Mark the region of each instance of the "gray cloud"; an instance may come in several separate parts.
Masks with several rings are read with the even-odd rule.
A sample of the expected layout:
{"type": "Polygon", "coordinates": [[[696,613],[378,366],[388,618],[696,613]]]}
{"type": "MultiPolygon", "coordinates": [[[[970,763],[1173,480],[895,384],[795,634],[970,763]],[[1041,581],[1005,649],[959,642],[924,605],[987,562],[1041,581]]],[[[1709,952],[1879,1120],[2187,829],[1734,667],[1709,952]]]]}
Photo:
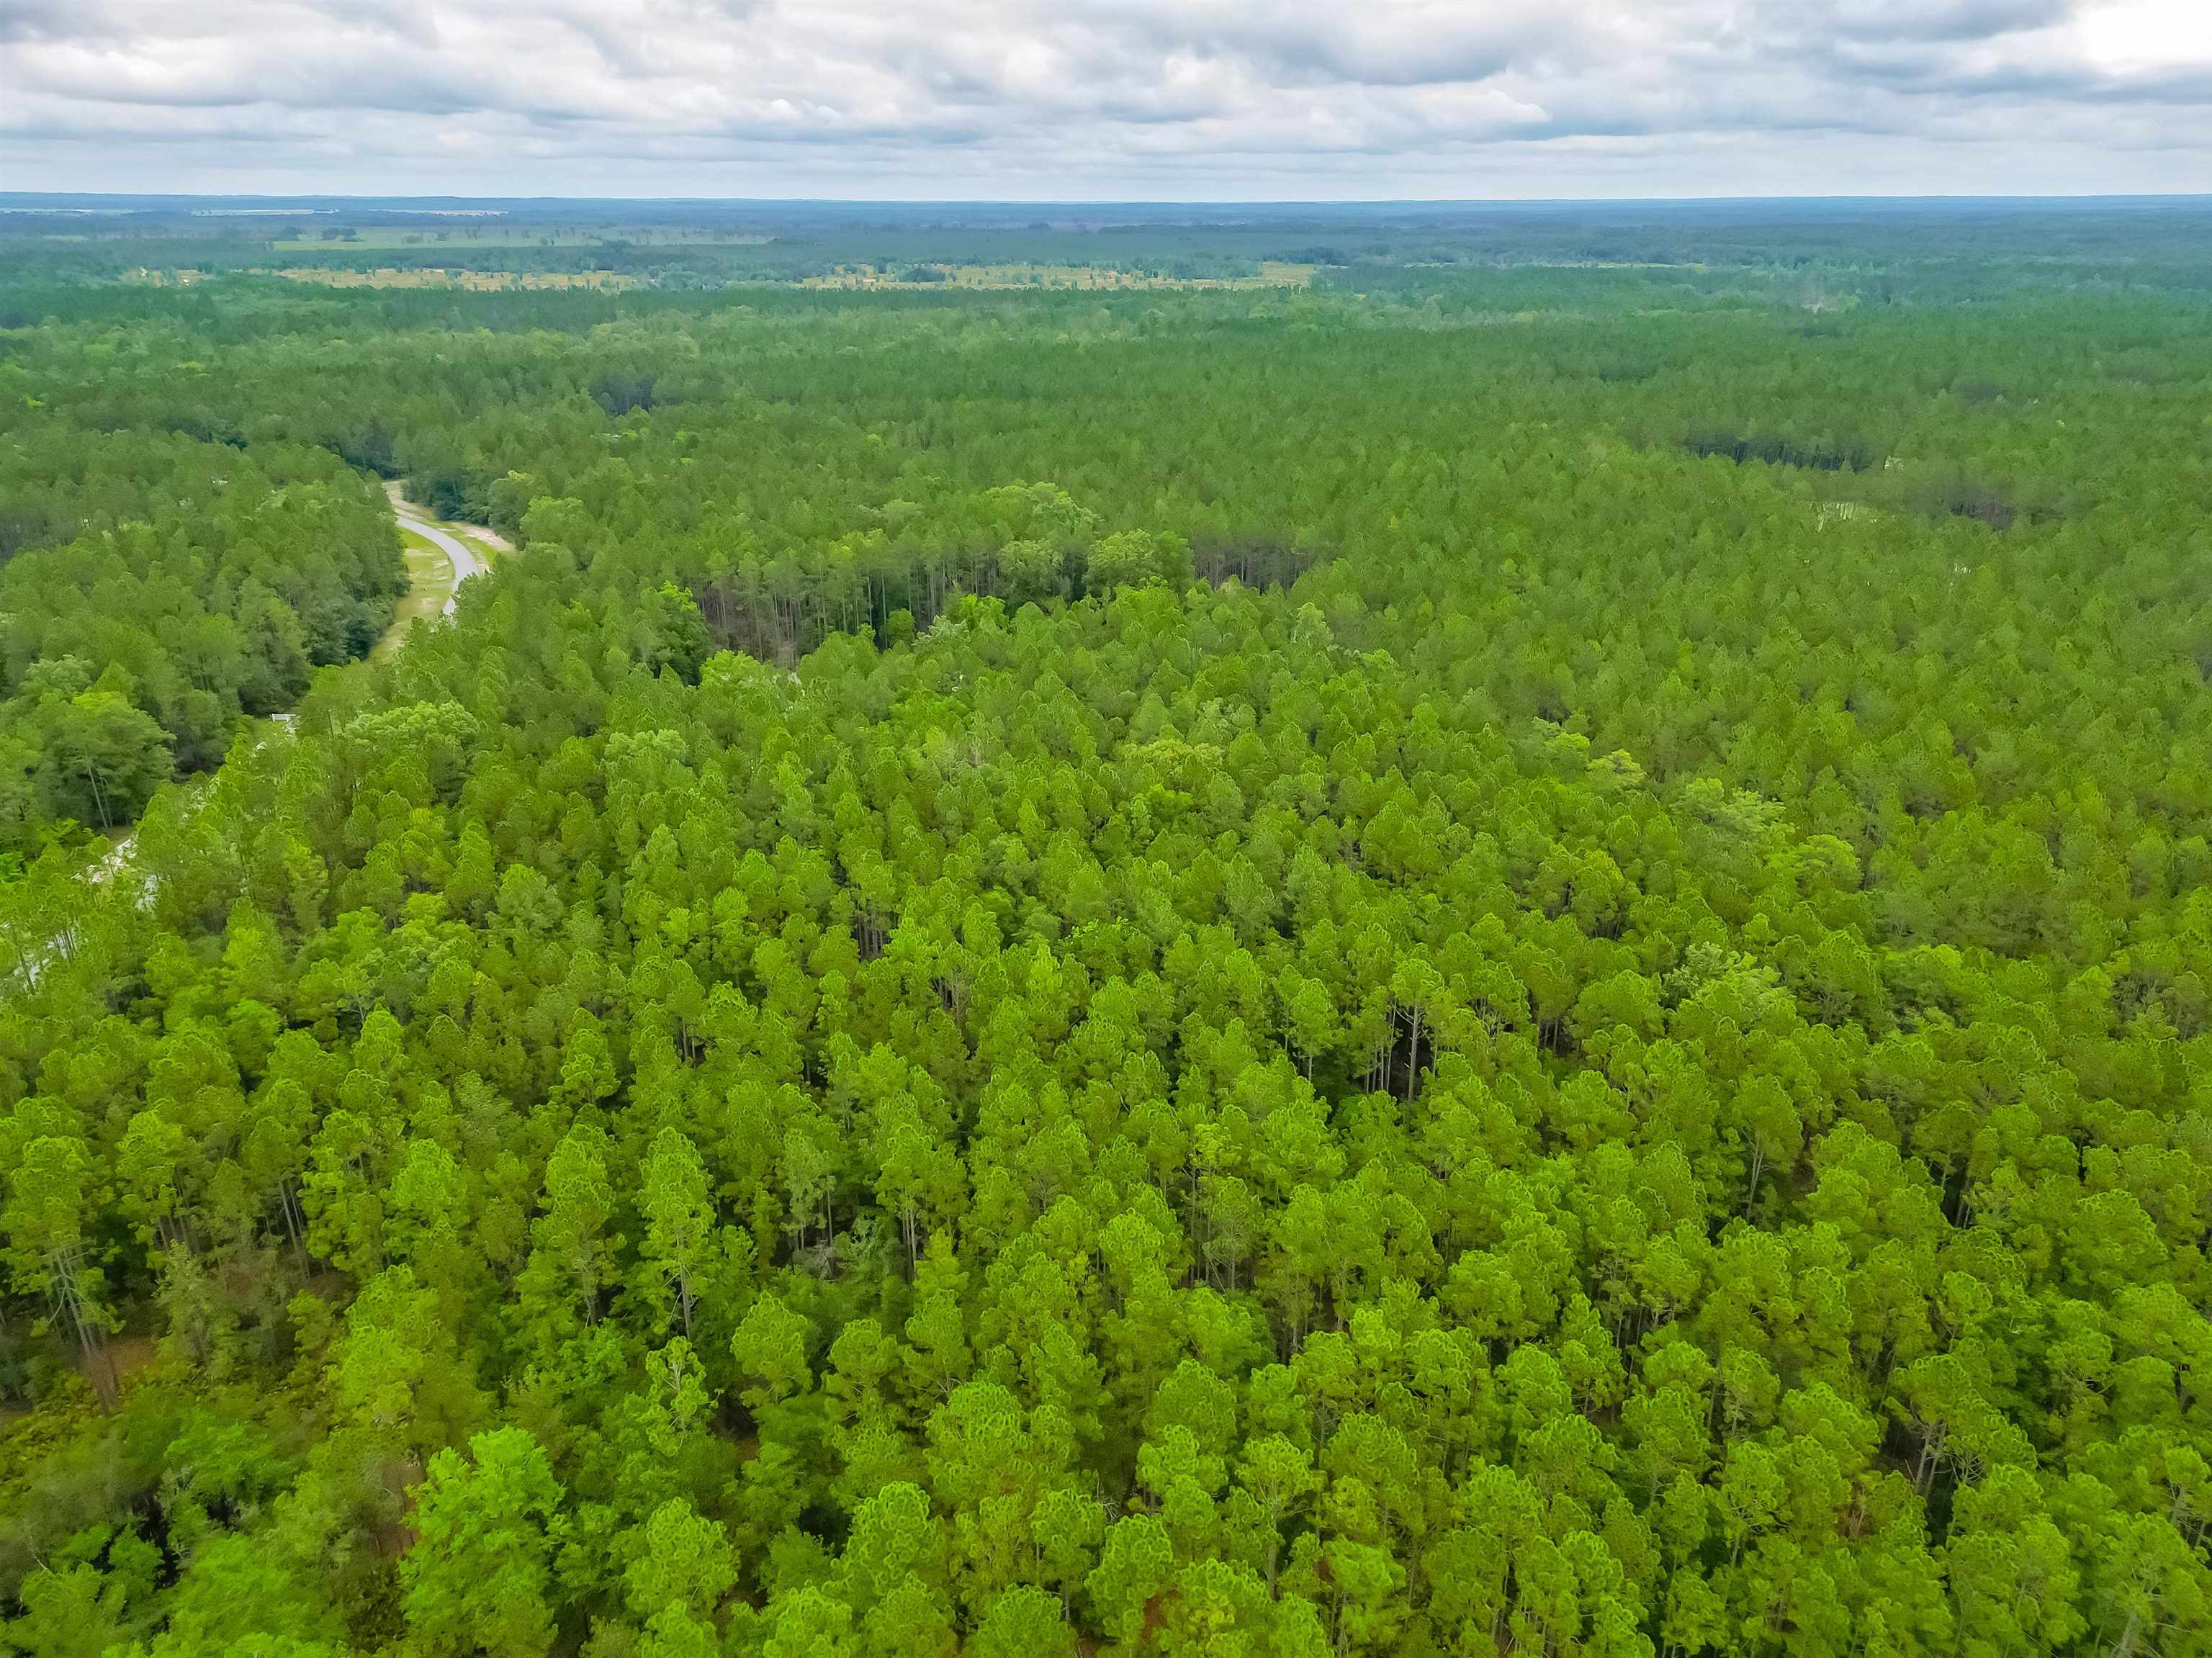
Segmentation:
{"type": "Polygon", "coordinates": [[[0,0],[0,187],[652,194],[1148,197],[1823,193],[2212,189],[2212,9],[2201,0],[0,0]]]}
{"type": "Polygon", "coordinates": [[[1826,19],[1837,32],[1851,39],[1917,42],[1953,42],[1978,40],[2063,25],[2074,9],[2068,0],[1864,0],[1861,4],[1834,9],[1826,19]]]}

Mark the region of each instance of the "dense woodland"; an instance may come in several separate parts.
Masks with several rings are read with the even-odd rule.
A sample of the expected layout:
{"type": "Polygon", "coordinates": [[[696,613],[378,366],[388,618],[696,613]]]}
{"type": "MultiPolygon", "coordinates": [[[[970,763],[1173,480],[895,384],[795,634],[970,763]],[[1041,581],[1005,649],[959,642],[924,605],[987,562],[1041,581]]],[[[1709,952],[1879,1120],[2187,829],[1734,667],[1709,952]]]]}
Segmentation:
{"type": "Polygon", "coordinates": [[[2191,268],[2204,214],[2112,225],[1962,222],[1951,254],[1831,228],[1791,257],[1680,270],[1357,264],[1308,293],[972,294],[322,292],[240,275],[180,291],[115,285],[59,255],[0,284],[5,805],[21,856],[0,889],[0,1649],[46,1658],[1171,1655],[2179,1655],[2212,1652],[2212,320],[2191,268]],[[402,581],[381,478],[520,544],[392,659],[358,662],[402,581]]]}
{"type": "Polygon", "coordinates": [[[159,356],[159,390],[131,388],[130,343],[76,343],[55,365],[30,352],[0,363],[0,844],[30,852],[70,826],[110,833],[134,821],[159,783],[217,765],[242,717],[284,711],[307,689],[313,666],[362,656],[390,622],[404,574],[382,493],[327,450],[289,442],[252,446],[187,399],[206,368],[159,356]]]}

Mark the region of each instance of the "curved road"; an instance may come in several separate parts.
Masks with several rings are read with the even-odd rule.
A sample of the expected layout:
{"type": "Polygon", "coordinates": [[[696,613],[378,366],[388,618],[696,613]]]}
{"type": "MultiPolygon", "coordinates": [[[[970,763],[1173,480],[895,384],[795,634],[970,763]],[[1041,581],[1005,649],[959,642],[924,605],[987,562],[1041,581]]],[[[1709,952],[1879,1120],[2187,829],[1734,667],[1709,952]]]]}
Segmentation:
{"type": "Polygon", "coordinates": [[[458,537],[427,522],[402,514],[397,519],[399,525],[432,542],[446,553],[454,569],[454,592],[448,593],[441,613],[450,616],[454,610],[459,582],[486,569],[484,560],[458,537]]]}
{"type": "Polygon", "coordinates": [[[447,555],[454,572],[453,591],[447,595],[441,614],[453,614],[459,583],[489,568],[480,553],[465,544],[462,539],[426,520],[425,509],[404,499],[399,493],[397,483],[386,486],[398,525],[430,541],[447,555]]]}
{"type": "MultiPolygon", "coordinates": [[[[460,582],[489,568],[482,551],[428,519],[427,509],[403,497],[398,482],[385,486],[398,525],[428,539],[446,555],[453,570],[453,580],[440,614],[451,616],[460,582]]],[[[98,886],[127,868],[137,828],[134,823],[111,837],[111,851],[82,872],[83,878],[98,886]]],[[[34,986],[44,963],[64,941],[58,937],[41,948],[20,952],[13,974],[0,969],[0,982],[12,976],[34,986]]],[[[488,529],[479,531],[491,545],[501,550],[510,550],[504,540],[488,529]]],[[[293,715],[289,710],[268,717],[275,725],[289,726],[293,715]]],[[[152,901],[150,884],[138,896],[142,906],[152,901]]]]}

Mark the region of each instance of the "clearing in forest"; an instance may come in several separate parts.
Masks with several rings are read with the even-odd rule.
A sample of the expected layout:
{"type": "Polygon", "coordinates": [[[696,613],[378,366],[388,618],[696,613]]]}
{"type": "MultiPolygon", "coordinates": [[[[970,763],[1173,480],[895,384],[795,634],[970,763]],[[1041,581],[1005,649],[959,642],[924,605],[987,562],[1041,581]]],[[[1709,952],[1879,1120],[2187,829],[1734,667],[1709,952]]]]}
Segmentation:
{"type": "Polygon", "coordinates": [[[446,552],[415,530],[401,526],[409,587],[399,601],[392,623],[371,651],[373,659],[382,660],[395,653],[416,620],[436,618],[443,613],[457,586],[453,561],[446,552]]]}
{"type": "Polygon", "coordinates": [[[837,266],[828,274],[799,279],[798,286],[817,288],[927,290],[937,288],[1124,290],[1156,289],[1249,288],[1311,286],[1314,265],[1262,260],[1258,276],[1237,277],[1181,277],[1104,267],[1029,264],[921,264],[890,269],[866,264],[837,266]]]}
{"type": "Polygon", "coordinates": [[[636,246],[762,246],[773,240],[768,234],[731,232],[708,228],[651,227],[533,230],[511,227],[481,229],[380,227],[358,228],[349,234],[313,234],[272,240],[269,246],[278,252],[321,252],[431,247],[464,250],[516,247],[594,247],[615,241],[636,246]]]}
{"type": "Polygon", "coordinates": [[[459,288],[481,292],[570,288],[623,289],[635,286],[635,277],[607,271],[559,272],[481,271],[442,268],[409,270],[385,267],[368,270],[315,268],[288,268],[274,273],[289,280],[343,288],[459,288]]]}

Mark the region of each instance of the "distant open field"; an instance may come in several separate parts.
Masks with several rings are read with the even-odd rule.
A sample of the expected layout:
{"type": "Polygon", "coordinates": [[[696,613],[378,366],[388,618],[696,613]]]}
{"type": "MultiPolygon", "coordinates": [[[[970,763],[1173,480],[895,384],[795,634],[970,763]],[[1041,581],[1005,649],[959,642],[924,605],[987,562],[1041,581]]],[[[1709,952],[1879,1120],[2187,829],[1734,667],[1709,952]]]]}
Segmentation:
{"type": "Polygon", "coordinates": [[[1086,265],[1020,264],[928,264],[888,270],[868,264],[841,265],[830,274],[799,279],[802,287],[844,289],[925,289],[948,288],[1000,289],[1044,288],[1112,290],[1305,287],[1311,285],[1314,265],[1262,260],[1258,276],[1246,277],[1186,278],[1086,265]],[[933,278],[913,274],[921,270],[939,273],[933,278]]]}
{"type": "Polygon", "coordinates": [[[280,252],[373,251],[421,248],[483,249],[514,247],[589,247],[616,240],[635,246],[760,246],[773,240],[769,235],[732,233],[711,228],[612,226],[601,228],[530,229],[519,227],[489,226],[478,228],[374,227],[356,228],[349,234],[327,235],[323,233],[271,240],[270,248],[280,252]]]}
{"type": "MultiPolygon", "coordinates": [[[[1030,264],[936,264],[881,267],[865,264],[841,264],[829,273],[792,279],[798,287],[833,290],[1060,290],[1115,291],[1304,288],[1311,286],[1316,266],[1279,261],[1262,261],[1257,276],[1226,277],[1178,276],[1097,265],[1030,264]],[[938,273],[933,279],[914,274],[922,270],[938,273]]],[[[645,279],[617,271],[485,271],[449,267],[358,269],[317,264],[260,271],[300,282],[352,288],[456,288],[481,292],[585,288],[610,292],[635,288],[645,279]]],[[[165,270],[143,267],[127,274],[128,281],[155,286],[187,286],[221,273],[191,268],[165,270]]]]}
{"type": "Polygon", "coordinates": [[[368,270],[296,266],[275,272],[290,280],[341,288],[459,288],[483,292],[538,289],[591,288],[611,292],[636,286],[636,277],[605,271],[550,272],[479,271],[441,268],[401,270],[389,266],[368,270]]]}

